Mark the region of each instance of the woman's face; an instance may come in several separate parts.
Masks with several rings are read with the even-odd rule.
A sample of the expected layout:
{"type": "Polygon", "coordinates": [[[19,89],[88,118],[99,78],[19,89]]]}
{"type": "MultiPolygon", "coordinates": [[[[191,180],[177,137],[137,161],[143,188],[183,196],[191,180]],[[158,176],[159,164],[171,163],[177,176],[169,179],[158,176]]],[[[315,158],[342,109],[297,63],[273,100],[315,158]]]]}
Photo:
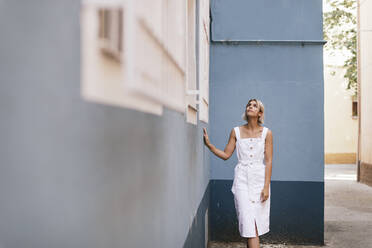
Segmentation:
{"type": "Polygon", "coordinates": [[[247,104],[246,110],[247,116],[255,117],[259,117],[260,115],[259,107],[256,101],[253,100],[251,101],[247,104]]]}

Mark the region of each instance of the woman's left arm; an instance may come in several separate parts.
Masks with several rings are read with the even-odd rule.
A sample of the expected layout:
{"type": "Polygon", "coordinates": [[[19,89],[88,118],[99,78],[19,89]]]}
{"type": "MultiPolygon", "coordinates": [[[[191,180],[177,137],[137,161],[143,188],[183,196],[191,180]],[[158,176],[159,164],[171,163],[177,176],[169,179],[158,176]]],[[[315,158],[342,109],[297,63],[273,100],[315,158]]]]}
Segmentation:
{"type": "Polygon", "coordinates": [[[272,168],[273,147],[273,136],[271,130],[268,130],[267,135],[265,141],[265,181],[264,188],[262,191],[262,201],[268,200],[267,199],[269,195],[269,189],[271,180],[272,168]]]}
{"type": "Polygon", "coordinates": [[[269,187],[270,186],[272,170],[272,166],[273,150],[273,138],[272,131],[270,130],[268,130],[265,142],[265,163],[266,167],[265,176],[265,187],[269,187]]]}

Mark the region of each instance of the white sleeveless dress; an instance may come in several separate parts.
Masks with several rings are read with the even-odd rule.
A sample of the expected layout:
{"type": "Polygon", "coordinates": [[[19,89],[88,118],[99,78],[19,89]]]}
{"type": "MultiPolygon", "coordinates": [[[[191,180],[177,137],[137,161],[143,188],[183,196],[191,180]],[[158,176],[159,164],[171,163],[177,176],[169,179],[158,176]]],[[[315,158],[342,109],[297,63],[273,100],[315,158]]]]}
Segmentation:
{"type": "Polygon", "coordinates": [[[238,220],[240,236],[245,237],[256,237],[255,224],[256,223],[259,236],[269,232],[270,212],[271,183],[269,189],[269,196],[267,200],[262,203],[260,199],[261,193],[264,187],[265,177],[264,150],[265,152],[265,141],[268,128],[264,127],[262,133],[261,137],[255,138],[240,138],[240,134],[239,127],[235,127],[234,130],[237,138],[236,145],[238,163],[234,169],[234,176],[233,185],[231,190],[234,195],[234,201],[238,220]]]}

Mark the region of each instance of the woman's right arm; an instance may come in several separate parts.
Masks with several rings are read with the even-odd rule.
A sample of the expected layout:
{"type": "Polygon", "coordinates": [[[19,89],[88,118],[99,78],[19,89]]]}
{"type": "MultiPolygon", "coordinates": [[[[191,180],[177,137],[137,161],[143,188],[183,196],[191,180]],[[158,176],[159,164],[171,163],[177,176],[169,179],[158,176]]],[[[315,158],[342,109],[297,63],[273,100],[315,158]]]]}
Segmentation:
{"type": "Polygon", "coordinates": [[[229,139],[224,151],[221,150],[217,148],[212,144],[210,143],[209,138],[207,132],[205,128],[203,128],[204,134],[204,141],[205,145],[209,148],[212,153],[213,153],[218,157],[224,160],[226,160],[230,158],[233,153],[235,149],[236,139],[234,129],[231,130],[229,139]]]}

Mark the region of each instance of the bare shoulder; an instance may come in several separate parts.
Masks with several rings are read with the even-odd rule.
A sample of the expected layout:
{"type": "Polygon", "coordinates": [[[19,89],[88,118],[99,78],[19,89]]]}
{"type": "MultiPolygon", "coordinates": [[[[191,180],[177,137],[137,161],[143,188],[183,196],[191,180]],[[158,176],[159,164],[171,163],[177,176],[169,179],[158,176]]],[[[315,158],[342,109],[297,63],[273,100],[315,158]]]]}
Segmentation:
{"type": "Polygon", "coordinates": [[[235,131],[235,127],[233,127],[230,132],[230,136],[234,138],[236,137],[235,131]]]}
{"type": "Polygon", "coordinates": [[[270,129],[266,127],[267,128],[267,132],[266,137],[272,138],[273,134],[271,130],[272,129],[270,129]]]}

